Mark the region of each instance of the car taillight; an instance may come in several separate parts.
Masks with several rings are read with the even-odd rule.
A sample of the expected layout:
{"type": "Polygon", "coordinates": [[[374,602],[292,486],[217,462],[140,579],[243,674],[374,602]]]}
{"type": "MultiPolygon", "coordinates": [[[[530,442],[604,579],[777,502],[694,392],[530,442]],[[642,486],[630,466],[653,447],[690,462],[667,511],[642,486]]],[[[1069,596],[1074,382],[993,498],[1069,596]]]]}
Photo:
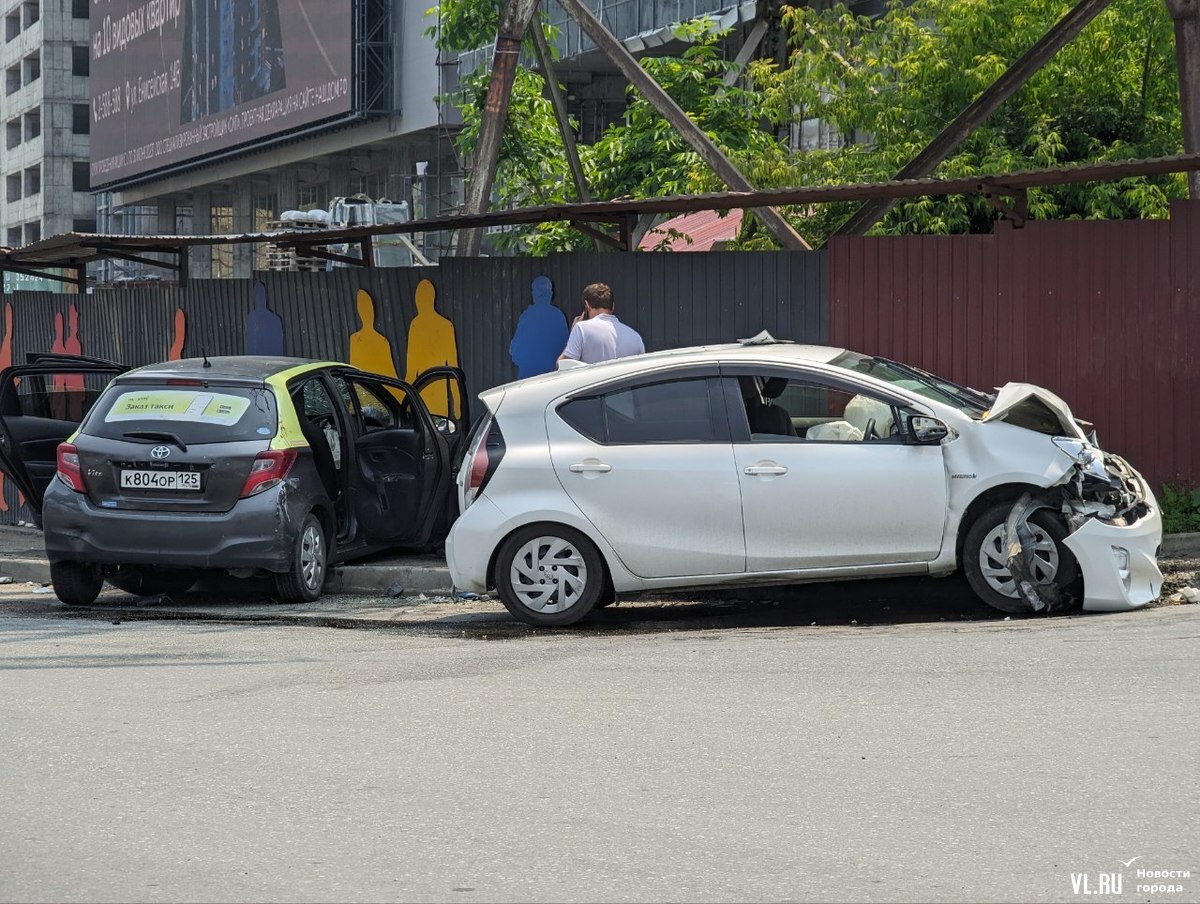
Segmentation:
{"type": "Polygon", "coordinates": [[[286,477],[297,457],[296,450],[273,450],[260,453],[255,458],[240,494],[240,498],[246,498],[267,490],[279,484],[286,477]]]}
{"type": "Polygon", "coordinates": [[[83,479],[77,447],[73,444],[64,442],[57,447],[57,475],[61,481],[73,490],[82,493],[87,491],[83,479]]]}
{"type": "Polygon", "coordinates": [[[481,442],[476,449],[472,458],[465,488],[465,501],[467,505],[471,504],[474,500],[482,486],[487,473],[489,462],[487,450],[485,442],[481,442]]]}
{"type": "Polygon", "coordinates": [[[505,445],[499,427],[494,420],[489,419],[489,423],[484,424],[468,453],[469,461],[466,477],[462,485],[462,511],[471,505],[488,482],[504,455],[505,445]]]}

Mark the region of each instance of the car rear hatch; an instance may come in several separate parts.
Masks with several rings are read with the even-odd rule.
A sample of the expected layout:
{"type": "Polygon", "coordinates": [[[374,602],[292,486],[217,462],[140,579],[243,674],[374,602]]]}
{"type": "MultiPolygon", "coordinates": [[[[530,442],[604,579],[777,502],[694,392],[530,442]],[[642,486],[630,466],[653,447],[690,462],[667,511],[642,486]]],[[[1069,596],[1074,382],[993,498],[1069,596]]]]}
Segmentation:
{"type": "Polygon", "coordinates": [[[239,499],[257,455],[267,450],[278,429],[277,403],[271,390],[259,381],[159,380],[151,382],[130,380],[114,383],[97,403],[74,441],[88,497],[98,507],[126,510],[226,513],[239,499]]]}

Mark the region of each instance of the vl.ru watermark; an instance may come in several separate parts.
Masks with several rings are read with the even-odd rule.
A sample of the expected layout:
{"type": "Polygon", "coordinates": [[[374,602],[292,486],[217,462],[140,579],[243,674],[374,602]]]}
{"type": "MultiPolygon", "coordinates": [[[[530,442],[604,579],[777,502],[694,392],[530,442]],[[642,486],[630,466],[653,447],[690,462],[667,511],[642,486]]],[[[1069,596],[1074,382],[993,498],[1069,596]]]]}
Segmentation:
{"type": "MultiPolygon", "coordinates": [[[[1140,867],[1131,870],[1132,875],[1128,877],[1124,871],[1070,873],[1070,878],[1073,895],[1083,895],[1119,896],[1124,894],[1147,895],[1181,895],[1187,892],[1186,880],[1192,879],[1191,869],[1160,869],[1140,867]]],[[[1142,856],[1137,856],[1128,861],[1118,861],[1127,869],[1142,856]]]]}

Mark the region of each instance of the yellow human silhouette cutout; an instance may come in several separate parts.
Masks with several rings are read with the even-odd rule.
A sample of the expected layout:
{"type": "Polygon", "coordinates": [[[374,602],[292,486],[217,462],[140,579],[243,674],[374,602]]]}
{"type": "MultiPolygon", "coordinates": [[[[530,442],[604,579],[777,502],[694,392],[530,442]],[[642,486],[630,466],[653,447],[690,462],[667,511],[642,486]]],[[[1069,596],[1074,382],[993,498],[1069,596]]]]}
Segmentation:
{"type": "Polygon", "coordinates": [[[360,289],[357,293],[356,302],[361,328],[350,336],[350,347],[349,358],[351,364],[367,372],[392,377],[398,376],[389,340],[375,329],[375,302],[367,291],[360,289]]]}
{"type": "MultiPolygon", "coordinates": [[[[424,279],[418,283],[414,295],[417,313],[409,325],[407,344],[407,381],[411,383],[428,368],[443,366],[459,366],[454,326],[450,320],[437,312],[435,308],[436,289],[431,281],[424,279]]],[[[448,405],[447,383],[437,381],[420,392],[431,414],[454,418],[460,417],[461,405],[457,383],[450,384],[448,405]]]]}

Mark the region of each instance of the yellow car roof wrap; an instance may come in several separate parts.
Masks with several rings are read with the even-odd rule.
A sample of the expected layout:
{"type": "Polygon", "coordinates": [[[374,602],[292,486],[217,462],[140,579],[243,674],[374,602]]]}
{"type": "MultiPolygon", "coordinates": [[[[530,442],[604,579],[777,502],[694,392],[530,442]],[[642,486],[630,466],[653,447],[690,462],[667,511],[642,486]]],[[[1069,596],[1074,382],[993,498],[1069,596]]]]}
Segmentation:
{"type": "Polygon", "coordinates": [[[335,361],[315,361],[280,371],[269,376],[264,381],[276,397],[278,408],[279,427],[269,447],[275,450],[297,448],[307,448],[309,444],[301,429],[298,416],[287,388],[287,383],[295,377],[331,366],[347,366],[335,361]]]}

